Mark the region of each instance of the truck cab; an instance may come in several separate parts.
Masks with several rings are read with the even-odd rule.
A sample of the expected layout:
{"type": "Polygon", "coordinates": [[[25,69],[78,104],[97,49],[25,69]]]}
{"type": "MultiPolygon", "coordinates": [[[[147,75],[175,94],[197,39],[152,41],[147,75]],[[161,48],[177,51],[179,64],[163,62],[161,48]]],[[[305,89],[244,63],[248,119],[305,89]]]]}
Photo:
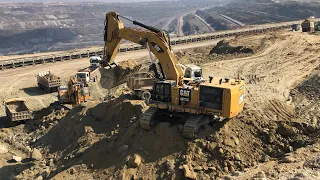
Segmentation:
{"type": "Polygon", "coordinates": [[[96,82],[97,80],[97,76],[98,68],[100,67],[100,63],[102,60],[103,59],[99,56],[91,56],[89,62],[90,60],[90,65],[89,67],[78,70],[76,77],[78,82],[83,82],[85,86],[89,86],[88,85],[90,81],[96,82]]]}
{"type": "Polygon", "coordinates": [[[78,71],[76,77],[78,82],[83,82],[87,87],[87,85],[90,81],[90,71],[80,70],[82,71],[78,71]]]}

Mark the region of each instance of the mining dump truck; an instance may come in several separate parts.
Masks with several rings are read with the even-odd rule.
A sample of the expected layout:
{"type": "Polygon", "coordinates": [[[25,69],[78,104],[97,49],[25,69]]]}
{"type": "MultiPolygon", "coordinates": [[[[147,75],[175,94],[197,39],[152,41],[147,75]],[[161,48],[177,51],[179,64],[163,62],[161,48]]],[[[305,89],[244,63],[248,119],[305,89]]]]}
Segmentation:
{"type": "Polygon", "coordinates": [[[292,31],[299,31],[301,27],[301,25],[299,24],[294,24],[290,27],[292,27],[292,31]]]}
{"type": "Polygon", "coordinates": [[[58,88],[61,84],[61,82],[60,78],[56,76],[49,71],[45,72],[42,72],[38,73],[37,78],[38,87],[46,92],[56,92],[58,88]]]}
{"type": "Polygon", "coordinates": [[[9,122],[22,121],[32,119],[31,111],[29,109],[26,105],[25,102],[25,100],[17,98],[13,99],[9,99],[5,101],[6,117],[11,121],[9,122]]]}
{"type": "Polygon", "coordinates": [[[89,82],[96,82],[98,78],[100,62],[102,60],[101,57],[97,56],[93,56],[91,57],[90,58],[90,65],[89,67],[78,70],[77,75],[76,74],[78,83],[79,82],[83,82],[85,86],[88,86],[89,82]]]}
{"type": "Polygon", "coordinates": [[[155,79],[155,78],[151,73],[145,72],[139,72],[130,77],[129,80],[127,82],[127,86],[134,91],[135,94],[140,98],[144,100],[152,98],[151,97],[151,95],[153,86],[155,79]]]}
{"type": "Polygon", "coordinates": [[[316,22],[315,25],[315,31],[320,31],[320,22],[316,22]]]}
{"type": "Polygon", "coordinates": [[[315,28],[314,22],[310,19],[306,19],[306,20],[302,22],[301,26],[302,28],[302,32],[314,32],[314,28],[315,28]]]}
{"type": "Polygon", "coordinates": [[[93,67],[89,66],[91,67],[81,69],[79,70],[78,71],[76,77],[77,75],[77,81],[79,82],[83,82],[85,86],[88,86],[90,82],[96,82],[98,78],[99,71],[99,67],[93,67]]]}
{"type": "MultiPolygon", "coordinates": [[[[149,99],[151,98],[152,90],[154,83],[156,80],[153,74],[152,74],[148,72],[138,72],[131,76],[127,82],[127,86],[132,90],[134,91],[137,96],[143,100],[149,99]]],[[[186,83],[191,80],[194,81],[203,81],[202,72],[202,71],[201,67],[191,64],[184,65],[180,64],[184,72],[184,78],[186,83]]]]}

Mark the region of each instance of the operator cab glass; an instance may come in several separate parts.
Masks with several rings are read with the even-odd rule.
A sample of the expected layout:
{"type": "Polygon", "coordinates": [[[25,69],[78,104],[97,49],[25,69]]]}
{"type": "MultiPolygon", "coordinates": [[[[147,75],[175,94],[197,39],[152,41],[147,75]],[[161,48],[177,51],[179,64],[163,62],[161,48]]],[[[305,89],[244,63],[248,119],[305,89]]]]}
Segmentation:
{"type": "Polygon", "coordinates": [[[99,63],[99,60],[97,59],[90,59],[90,63],[99,63]]]}
{"type": "Polygon", "coordinates": [[[60,91],[67,91],[68,90],[68,86],[59,86],[58,89],[60,91]]]}
{"type": "Polygon", "coordinates": [[[200,69],[192,69],[188,68],[187,70],[186,68],[185,74],[185,78],[201,78],[202,76],[202,70],[200,69]]]}
{"type": "Polygon", "coordinates": [[[194,77],[197,78],[201,78],[202,76],[202,70],[198,69],[200,70],[195,70],[194,73],[194,77]]]}
{"type": "Polygon", "coordinates": [[[185,78],[191,78],[191,70],[190,69],[186,69],[185,74],[185,78]]]}
{"type": "Polygon", "coordinates": [[[77,76],[78,79],[86,78],[86,73],[78,73],[77,76]]]}

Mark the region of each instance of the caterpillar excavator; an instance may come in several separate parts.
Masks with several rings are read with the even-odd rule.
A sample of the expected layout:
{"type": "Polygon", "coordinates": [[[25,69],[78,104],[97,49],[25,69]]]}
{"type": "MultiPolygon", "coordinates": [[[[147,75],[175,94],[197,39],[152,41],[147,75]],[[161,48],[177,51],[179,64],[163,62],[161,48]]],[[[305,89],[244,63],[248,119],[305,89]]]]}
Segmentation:
{"type": "MultiPolygon", "coordinates": [[[[166,115],[170,116],[185,117],[186,121],[183,128],[183,135],[187,138],[195,138],[201,128],[200,127],[218,119],[223,119],[235,117],[243,110],[244,105],[245,85],[244,81],[238,78],[234,79],[209,76],[207,80],[191,78],[190,73],[196,72],[188,72],[188,76],[185,75],[184,65],[180,65],[171,48],[169,36],[165,31],[149,26],[122,16],[115,12],[106,13],[104,41],[105,41],[103,59],[101,63],[102,67],[111,67],[115,64],[114,59],[117,54],[120,42],[123,39],[145,46],[158,60],[158,62],[154,61],[151,55],[152,67],[155,76],[150,93],[150,98],[147,102],[150,108],[139,118],[140,125],[143,129],[150,130],[160,121],[164,119],[158,116],[166,115]],[[133,28],[125,27],[120,17],[129,21],[136,25],[145,29],[145,30],[133,28]]],[[[195,67],[195,70],[199,71],[199,67],[195,67]]]]}

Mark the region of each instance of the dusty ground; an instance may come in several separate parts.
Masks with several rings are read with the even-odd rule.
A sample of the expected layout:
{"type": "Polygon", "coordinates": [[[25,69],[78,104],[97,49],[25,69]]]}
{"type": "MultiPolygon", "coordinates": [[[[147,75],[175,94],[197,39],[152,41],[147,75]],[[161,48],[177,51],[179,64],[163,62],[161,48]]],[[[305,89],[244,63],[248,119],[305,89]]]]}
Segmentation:
{"type": "MultiPolygon", "coordinates": [[[[0,177],[16,179],[137,179],[181,179],[185,177],[199,179],[320,179],[320,162],[319,119],[320,115],[319,76],[320,68],[318,35],[282,32],[282,33],[248,37],[238,37],[229,44],[236,46],[244,45],[253,49],[254,53],[248,54],[216,55],[207,55],[213,47],[200,48],[182,51],[176,54],[183,63],[195,62],[203,66],[204,76],[237,76],[244,77],[247,84],[246,105],[245,111],[239,116],[228,121],[219,122],[206,126],[197,139],[189,141],[183,138],[179,130],[179,125],[168,120],[159,124],[151,131],[140,130],[138,118],[147,108],[143,101],[137,100],[131,91],[122,86],[108,91],[99,88],[94,92],[95,100],[84,104],[71,110],[48,108],[43,110],[44,117],[35,121],[13,127],[1,128],[0,135],[2,142],[0,146],[0,177]],[[10,162],[12,154],[23,158],[22,162],[10,162]],[[39,150],[43,157],[36,153],[35,148],[39,150]]],[[[29,72],[22,73],[17,70],[11,72],[15,82],[0,81],[10,88],[2,91],[5,95],[12,91],[27,98],[33,98],[19,90],[13,90],[15,86],[22,87],[28,84],[24,78],[27,74],[40,70],[33,66],[29,72]]],[[[64,65],[46,65],[46,68],[54,68],[68,75],[64,65]]],[[[44,102],[55,97],[52,95],[40,95],[44,102]]],[[[86,60],[80,60],[78,66],[86,64],[86,60]]],[[[9,72],[6,77],[11,77],[9,72]]]]}

